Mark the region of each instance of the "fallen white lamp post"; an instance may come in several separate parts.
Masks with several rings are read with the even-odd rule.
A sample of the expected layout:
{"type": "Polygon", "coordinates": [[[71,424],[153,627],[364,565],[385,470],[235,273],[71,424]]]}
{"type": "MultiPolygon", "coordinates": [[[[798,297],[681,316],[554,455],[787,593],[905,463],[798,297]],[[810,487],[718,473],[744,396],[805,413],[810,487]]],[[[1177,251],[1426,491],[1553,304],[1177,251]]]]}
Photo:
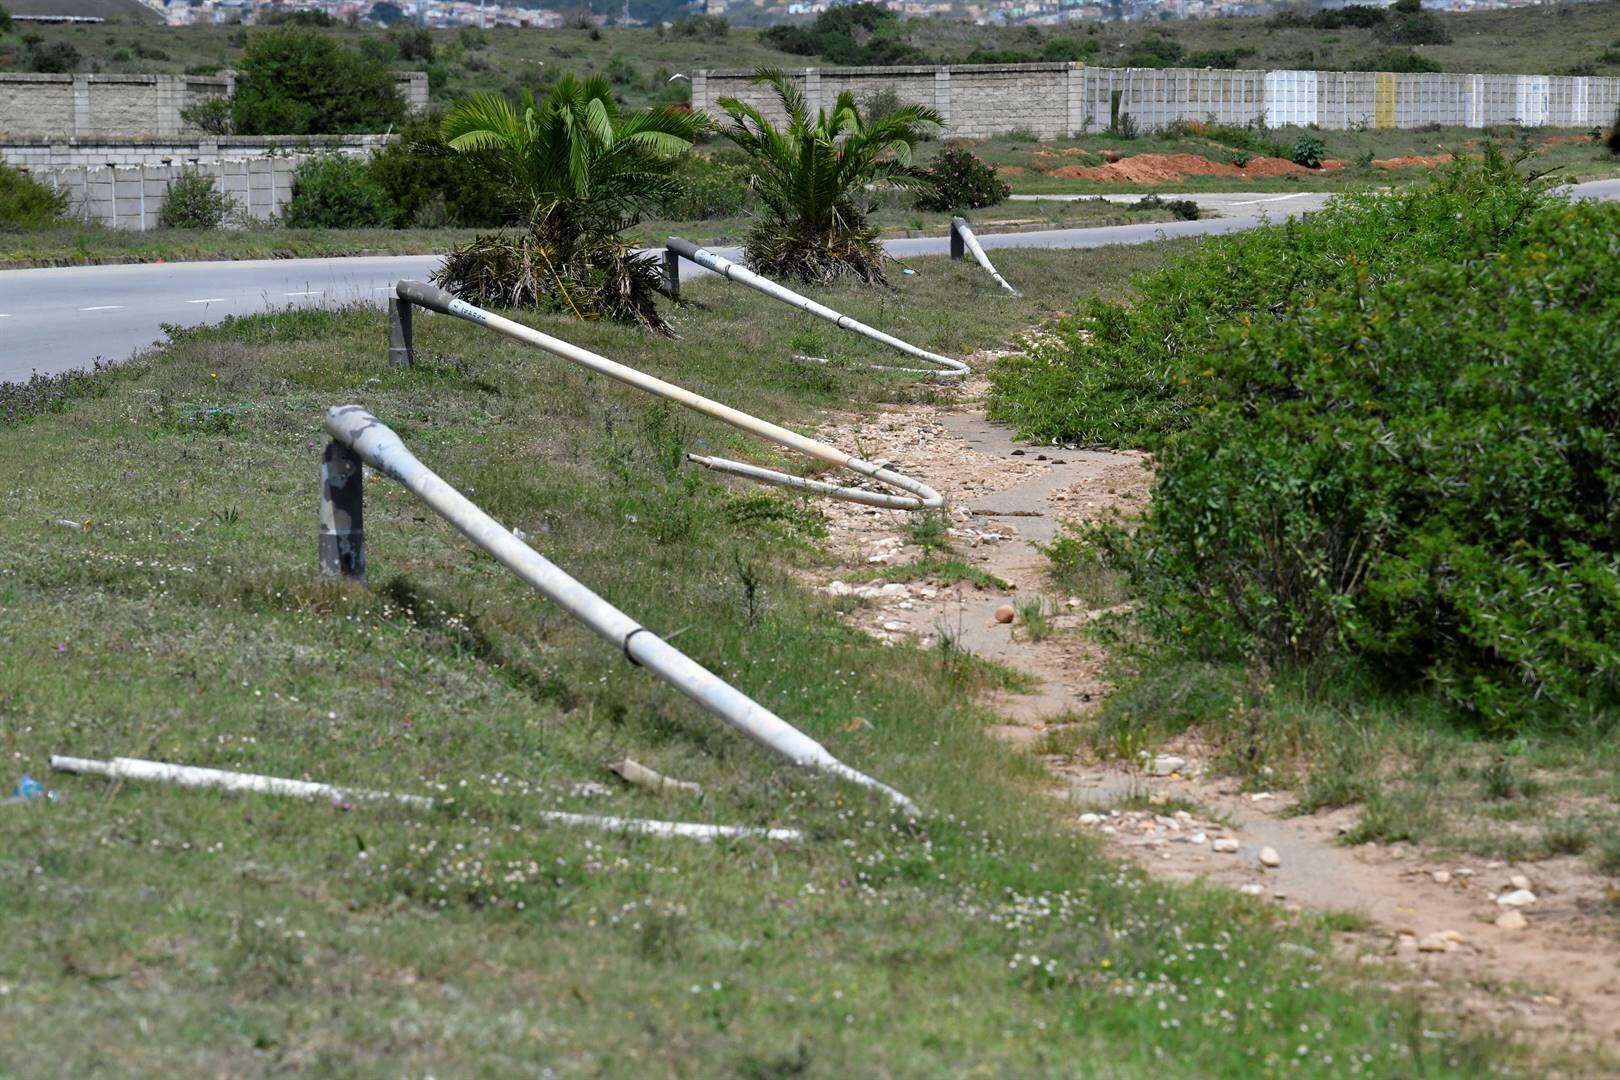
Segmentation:
{"type": "MultiPolygon", "coordinates": [[[[732,426],[908,494],[897,495],[807,479],[760,466],[710,456],[688,455],[688,459],[701,466],[778,486],[788,487],[882,508],[913,510],[936,509],[944,505],[944,497],[927,485],[892,470],[855,457],[819,441],[761,419],[470,304],[437,287],[413,281],[401,281],[395,286],[398,299],[427,309],[462,318],[639,389],[667,399],[732,426]]],[[[409,335],[408,321],[403,333],[409,335]]]]}
{"type": "Polygon", "coordinates": [[[980,243],[966,220],[960,216],[952,217],[951,229],[951,258],[956,259],[962,258],[964,249],[972,254],[977,262],[1004,288],[1015,297],[1023,295],[1008,282],[993,266],[980,243]]]}
{"type": "MultiPolygon", "coordinates": [[[[54,755],[50,759],[51,767],[57,771],[119,779],[172,783],[183,787],[213,789],[304,798],[321,798],[336,802],[359,801],[390,801],[429,810],[435,803],[430,797],[376,791],[246,773],[117,757],[109,761],[54,755]]],[[[726,838],[759,838],[782,841],[802,840],[802,832],[792,829],[728,826],[582,814],[560,811],[539,811],[536,816],[553,823],[654,836],[688,838],[703,841],[726,838]]]]}
{"type": "Polygon", "coordinates": [[[840,313],[678,236],[666,240],[666,250],[729,279],[746,285],[794,307],[856,333],[938,366],[943,370],[924,369],[929,373],[944,378],[960,378],[973,370],[961,361],[922,349],[840,313]]]}
{"type": "Polygon", "coordinates": [[[323,459],[322,538],[323,571],[355,577],[363,576],[363,476],[355,457],[398,482],[486,552],[604,638],[634,664],[648,669],[730,726],[790,762],[878,791],[908,813],[917,813],[915,805],[902,793],[842,763],[817,742],[683,654],[528,546],[414,457],[395,432],[359,405],[331,407],[325,425],[332,440],[323,459]]]}

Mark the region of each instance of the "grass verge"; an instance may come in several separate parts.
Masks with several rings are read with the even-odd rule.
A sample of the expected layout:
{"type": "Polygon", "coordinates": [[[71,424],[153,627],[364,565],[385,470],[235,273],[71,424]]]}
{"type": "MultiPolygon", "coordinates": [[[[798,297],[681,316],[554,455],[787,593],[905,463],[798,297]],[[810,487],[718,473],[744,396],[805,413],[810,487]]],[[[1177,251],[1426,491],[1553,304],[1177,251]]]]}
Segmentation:
{"type": "MultiPolygon", "coordinates": [[[[1116,1075],[1163,1075],[1168,1062],[1201,1075],[1483,1073],[1512,1062],[1494,1037],[1467,1037],[1328,959],[1325,932],[1224,892],[1161,885],[1103,858],[1032,795],[1041,767],[984,739],[976,668],[863,638],[788,573],[816,553],[813,518],[801,504],[680,468],[681,449],[739,449],[735,434],[447,318],[419,319],[417,367],[388,367],[382,315],[356,310],[265,315],[194,332],[0,427],[0,467],[11,512],[0,523],[0,593],[8,662],[0,668],[0,749],[11,772],[43,774],[48,753],[142,756],[453,797],[435,813],[335,806],[56,778],[59,800],[8,807],[0,870],[0,1070],[268,1073],[293,1068],[352,1075],[537,1071],[695,1075],[1067,1075],[1089,1061],[1116,1075]],[[909,824],[858,792],[783,769],[618,657],[385,480],[368,485],[369,587],[340,586],[314,576],[316,474],[324,408],[353,400],[371,407],[427,463],[570,571],[852,762],[914,795],[929,813],[909,824]],[[805,828],[802,846],[685,845],[538,826],[539,807],[805,828]],[[601,763],[626,755],[705,787],[701,798],[618,788],[588,799],[569,785],[607,778],[601,763]]],[[[619,327],[535,319],[549,330],[762,415],[806,427],[819,411],[929,392],[864,371],[784,362],[811,326],[764,298],[711,281],[694,284],[673,343],[619,327]]],[[[971,268],[933,259],[897,293],[827,294],[851,314],[948,353],[999,342],[1034,319],[1159,257],[1156,249],[1006,253],[1004,270],[1027,294],[1011,302],[971,268]]]]}

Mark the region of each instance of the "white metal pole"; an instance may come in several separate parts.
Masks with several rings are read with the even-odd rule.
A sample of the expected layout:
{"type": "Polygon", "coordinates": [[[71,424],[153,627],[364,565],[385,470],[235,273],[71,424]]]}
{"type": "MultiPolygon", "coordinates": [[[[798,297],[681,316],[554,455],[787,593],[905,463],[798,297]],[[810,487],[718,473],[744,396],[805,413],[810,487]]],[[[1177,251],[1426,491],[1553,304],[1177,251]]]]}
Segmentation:
{"type": "MultiPolygon", "coordinates": [[[[54,755],[50,759],[51,767],[58,771],[120,779],[172,783],[182,787],[225,790],[303,798],[322,798],[345,801],[392,801],[429,810],[435,803],[431,797],[374,791],[246,773],[117,757],[109,761],[54,755]]],[[[560,811],[538,811],[540,819],[561,824],[601,828],[605,830],[668,837],[678,837],[708,841],[721,838],[761,838],[785,841],[799,841],[803,834],[795,829],[716,825],[582,814],[560,811]]]]}
{"type": "Polygon", "coordinates": [[[825,494],[867,505],[896,509],[935,509],[944,505],[944,497],[927,485],[889,469],[867,462],[819,441],[761,419],[470,304],[437,287],[414,281],[400,281],[395,288],[399,299],[473,322],[626,384],[673,401],[742,430],[910,494],[894,495],[858,488],[837,486],[727,459],[689,455],[689,460],[705,467],[777,485],[825,494]]]}
{"type": "Polygon", "coordinates": [[[952,218],[952,229],[958,235],[979,264],[1004,288],[1016,297],[1023,295],[1005,279],[991,263],[977,238],[964,218],[957,216],[952,218]]]}
{"type": "Polygon", "coordinates": [[[675,688],[743,734],[795,764],[833,775],[879,792],[907,812],[916,813],[916,806],[902,793],[840,762],[817,742],[696,663],[529,547],[415,458],[392,430],[359,405],[333,407],[327,412],[326,429],[332,438],[352,448],[364,462],[400,483],[490,555],[599,634],[634,663],[656,673],[675,688]]]}
{"type": "Polygon", "coordinates": [[[972,368],[961,361],[922,349],[869,326],[799,294],[775,282],[680,237],[671,237],[665,242],[668,249],[689,260],[729,279],[749,286],[792,306],[920,359],[939,365],[945,370],[936,373],[939,377],[957,378],[970,373],[972,368]]]}

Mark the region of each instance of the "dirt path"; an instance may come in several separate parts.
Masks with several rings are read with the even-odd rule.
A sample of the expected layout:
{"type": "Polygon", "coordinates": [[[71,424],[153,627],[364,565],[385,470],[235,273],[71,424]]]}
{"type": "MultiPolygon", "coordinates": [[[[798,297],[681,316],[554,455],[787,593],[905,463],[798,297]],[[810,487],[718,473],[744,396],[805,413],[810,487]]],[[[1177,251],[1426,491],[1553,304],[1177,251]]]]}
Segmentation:
{"type": "Polygon", "coordinates": [[[1585,1051],[1613,1044],[1620,1035],[1620,939],[1613,920],[1595,911],[1606,884],[1571,858],[1527,864],[1441,862],[1410,845],[1345,847],[1338,838],[1355,819],[1355,810],[1285,817],[1293,799],[1284,793],[1240,794],[1233,784],[1205,773],[1201,748],[1194,744],[1161,747],[1153,764],[1138,767],[1071,754],[1044,754],[1043,735],[1080,718],[1106,694],[1105,655],[1091,635],[1077,632],[1101,614],[1050,590],[1040,549],[1068,523],[1144,506],[1151,479],[1144,455],[1022,445],[982,415],[983,382],[966,384],[954,404],[901,406],[870,417],[841,419],[824,428],[822,437],[924,480],[947,494],[951,544],[961,561],[1009,585],[983,589],[934,577],[897,583],[881,575],[929,555],[913,538],[914,518],[839,502],[828,506],[831,550],[841,565],[819,588],[831,595],[858,597],[849,617],[879,639],[937,645],[941,639],[1030,675],[1037,684],[1030,694],[998,694],[992,703],[1004,719],[990,734],[1044,755],[1079,827],[1097,830],[1113,848],[1166,878],[1211,880],[1284,906],[1355,913],[1364,928],[1342,934],[1342,946],[1369,967],[1387,967],[1392,980],[1415,983],[1445,1009],[1499,1027],[1538,1033],[1549,1043],[1585,1051]],[[1053,633],[1038,641],[1019,623],[998,622],[995,611],[1045,595],[1053,633]],[[1128,796],[1133,806],[1187,800],[1198,814],[1115,809],[1128,796]],[[1523,888],[1535,897],[1522,907],[1500,900],[1523,888]]]}

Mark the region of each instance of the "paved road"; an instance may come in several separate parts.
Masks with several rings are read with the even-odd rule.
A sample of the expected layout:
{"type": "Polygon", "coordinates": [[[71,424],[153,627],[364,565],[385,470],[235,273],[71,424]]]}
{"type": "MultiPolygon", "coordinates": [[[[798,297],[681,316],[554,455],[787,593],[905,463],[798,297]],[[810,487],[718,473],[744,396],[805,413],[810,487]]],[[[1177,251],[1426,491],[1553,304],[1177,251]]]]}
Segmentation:
{"type": "MultiPolygon", "coordinates": [[[[98,358],[119,362],[163,337],[163,324],[195,325],[288,305],[330,305],[358,301],[379,303],[399,278],[425,278],[437,261],[436,255],[193,263],[173,263],[9,271],[0,272],[0,381],[24,379],[32,372],[54,373],[87,365],[98,358]]],[[[1304,199],[1297,208],[1288,200],[1249,204],[1246,200],[1277,199],[1271,195],[1222,194],[1223,208],[1235,216],[1188,222],[983,235],[980,239],[987,249],[1014,247],[1075,248],[1151,242],[1163,237],[1210,235],[1242,230],[1312,205],[1304,199]]],[[[898,258],[946,253],[946,237],[890,240],[885,246],[898,258]]],[[[1573,192],[1584,197],[1620,199],[1620,179],[1578,185],[1573,192]]],[[[683,263],[683,274],[697,269],[683,263]]]]}

